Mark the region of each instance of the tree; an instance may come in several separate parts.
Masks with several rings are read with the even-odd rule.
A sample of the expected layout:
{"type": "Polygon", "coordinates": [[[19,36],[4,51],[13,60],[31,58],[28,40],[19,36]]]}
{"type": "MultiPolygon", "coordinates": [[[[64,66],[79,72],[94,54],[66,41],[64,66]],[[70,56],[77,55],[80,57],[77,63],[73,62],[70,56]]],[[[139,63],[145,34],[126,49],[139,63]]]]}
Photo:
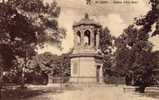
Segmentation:
{"type": "Polygon", "coordinates": [[[156,28],[154,29],[157,29],[153,32],[152,36],[159,34],[159,26],[158,28],[159,22],[159,0],[149,0],[150,2],[151,8],[146,15],[139,18],[135,18],[136,20],[136,25],[141,26],[146,34],[147,34],[151,31],[153,30],[151,30],[153,25],[156,24],[156,28]]]}
{"type": "Polygon", "coordinates": [[[54,78],[62,78],[63,80],[63,82],[68,81],[70,74],[70,56],[69,58],[70,53],[64,54],[63,54],[60,56],[54,55],[49,52],[48,52],[41,54],[37,55],[33,61],[35,62],[33,63],[35,63],[33,68],[31,69],[40,69],[40,71],[42,71],[49,75],[50,76],[54,78]]]}
{"type": "Polygon", "coordinates": [[[158,28],[159,22],[159,0],[150,0],[151,9],[150,10],[146,15],[138,18],[135,18],[136,22],[134,25],[130,25],[124,32],[116,41],[117,50],[116,53],[117,67],[118,65],[119,69],[124,66],[125,70],[126,68],[125,72],[128,70],[133,70],[135,75],[137,76],[136,79],[138,82],[139,90],[140,92],[144,92],[145,88],[152,83],[149,83],[148,80],[150,80],[152,73],[152,71],[156,65],[153,59],[155,59],[154,54],[154,52],[152,52],[152,45],[148,40],[150,35],[153,36],[158,35],[159,33],[159,26],[158,28]],[[155,23],[156,25],[155,31],[151,34],[150,34],[152,30],[152,27],[155,23]],[[122,54],[126,51],[126,55],[122,54]],[[122,55],[124,56],[121,56],[122,55]]]}
{"type": "Polygon", "coordinates": [[[144,28],[138,29],[136,29],[138,28],[134,26],[136,25],[131,25],[126,29],[125,29],[123,34],[116,40],[116,45],[117,49],[116,54],[116,63],[117,69],[122,74],[126,76],[130,73],[127,73],[131,71],[133,72],[135,76],[134,76],[136,81],[135,82],[136,85],[139,86],[141,91],[139,92],[143,92],[145,88],[146,87],[152,84],[150,80],[152,75],[152,71],[154,68],[155,62],[151,59],[154,59],[154,55],[152,51],[152,49],[153,45],[148,41],[149,35],[144,32],[143,29],[144,28]],[[139,81],[140,79],[140,83],[139,81]]]}
{"type": "MultiPolygon", "coordinates": [[[[144,16],[139,18],[136,18],[136,25],[140,26],[143,33],[142,35],[150,34],[152,30],[152,26],[155,24],[156,24],[155,31],[150,35],[153,36],[158,35],[159,33],[159,0],[150,0],[151,8],[149,12],[144,16]]],[[[144,88],[147,86],[144,86],[148,83],[146,81],[147,77],[150,77],[151,75],[149,71],[146,69],[148,68],[142,68],[145,70],[144,73],[141,74],[142,78],[143,79],[141,83],[142,83],[142,85],[138,87],[143,87],[140,92],[144,92],[144,88]]],[[[153,67],[149,67],[148,69],[150,69],[153,67]]],[[[152,59],[149,60],[152,61],[152,59]]],[[[152,71],[151,69],[150,71],[152,71]]]]}
{"type": "Polygon", "coordinates": [[[104,57],[103,60],[104,64],[103,65],[103,72],[105,79],[104,77],[104,81],[106,81],[109,79],[106,79],[106,76],[109,75],[110,77],[112,63],[113,59],[112,60],[113,55],[112,54],[113,45],[112,41],[113,43],[113,38],[110,33],[109,29],[106,27],[102,29],[100,33],[100,35],[99,48],[101,49],[101,53],[102,53],[104,57]]]}
{"type": "Polygon", "coordinates": [[[21,69],[22,73],[26,67],[27,69],[27,61],[33,57],[36,53],[36,49],[37,45],[41,46],[45,43],[52,43],[58,47],[59,49],[62,40],[65,36],[65,32],[64,29],[59,28],[56,19],[58,16],[60,12],[60,7],[58,7],[56,2],[51,3],[50,5],[48,4],[45,5],[41,0],[8,0],[8,1],[4,3],[0,3],[0,48],[3,61],[2,64],[3,68],[9,68],[16,67],[18,63],[17,63],[19,59],[23,59],[24,63],[21,69]]]}
{"type": "MultiPolygon", "coordinates": [[[[2,84],[2,76],[3,72],[2,74],[3,70],[2,67],[0,67],[0,99],[2,96],[1,92],[2,84]]],[[[3,66],[2,65],[2,56],[0,54],[0,66],[3,66]]]]}
{"type": "Polygon", "coordinates": [[[60,13],[60,8],[57,4],[56,2],[48,3],[44,4],[42,0],[9,0],[7,4],[13,7],[14,8],[18,9],[18,10],[21,14],[25,16],[29,19],[31,20],[33,26],[36,31],[36,35],[38,36],[38,43],[42,44],[48,42],[46,43],[51,43],[59,47],[61,46],[61,42],[63,38],[64,38],[66,34],[65,35],[65,30],[61,28],[59,28],[58,24],[57,19],[60,13]]]}

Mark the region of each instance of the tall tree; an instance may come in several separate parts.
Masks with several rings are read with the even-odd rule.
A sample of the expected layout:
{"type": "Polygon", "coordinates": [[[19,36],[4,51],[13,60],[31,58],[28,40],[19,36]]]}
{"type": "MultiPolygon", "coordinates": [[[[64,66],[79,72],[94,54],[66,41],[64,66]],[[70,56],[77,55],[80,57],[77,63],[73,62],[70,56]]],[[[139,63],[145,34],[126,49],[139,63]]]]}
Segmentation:
{"type": "Polygon", "coordinates": [[[135,76],[137,77],[135,77],[137,81],[136,82],[140,79],[142,79],[142,80],[139,84],[139,81],[137,84],[145,88],[146,87],[151,84],[150,81],[152,73],[155,63],[152,59],[154,58],[153,52],[152,51],[152,47],[153,47],[152,43],[148,41],[149,35],[144,32],[146,31],[143,31],[143,28],[139,29],[134,25],[130,25],[127,29],[125,29],[123,34],[116,40],[116,45],[117,49],[115,54],[116,60],[116,64],[118,72],[120,72],[120,74],[127,75],[129,71],[133,71],[135,76]]]}
{"type": "MultiPolygon", "coordinates": [[[[144,35],[148,34],[152,36],[158,35],[159,33],[159,0],[150,0],[150,3],[151,7],[147,14],[145,16],[138,18],[136,18],[136,25],[140,26],[141,27],[140,30],[141,35],[146,36],[144,35]],[[156,25],[155,30],[156,31],[152,31],[152,26],[155,25],[156,25]],[[149,33],[153,32],[152,33],[152,34],[149,33]]],[[[139,85],[141,91],[139,92],[144,92],[144,90],[146,86],[145,86],[148,82],[147,83],[147,78],[151,76],[150,72],[153,70],[148,71],[150,70],[146,70],[149,69],[151,69],[151,67],[145,67],[143,68],[145,73],[143,73],[141,74],[143,81],[142,79],[141,85],[139,85]]],[[[147,61],[149,62],[153,61],[152,60],[153,59],[148,59],[151,61],[147,61]]],[[[153,65],[148,65],[151,66],[156,64],[151,64],[153,65]]],[[[145,59],[147,59],[146,56],[145,59]]]]}
{"type": "Polygon", "coordinates": [[[37,45],[41,46],[45,43],[51,43],[55,45],[59,48],[60,48],[61,42],[64,37],[65,37],[65,30],[58,27],[57,19],[60,12],[60,7],[58,7],[56,2],[54,2],[50,4],[44,4],[42,0],[8,0],[8,1],[4,3],[0,3],[0,50],[1,52],[3,65],[0,67],[7,68],[15,67],[15,61],[19,62],[17,61],[20,59],[18,58],[23,59],[24,63],[22,67],[24,68],[27,67],[26,64],[28,60],[32,58],[36,53],[36,49],[37,45]]]}
{"type": "Polygon", "coordinates": [[[25,16],[30,20],[31,20],[33,26],[36,31],[36,35],[38,36],[38,41],[40,44],[43,43],[52,43],[58,47],[62,46],[61,45],[61,41],[65,36],[65,30],[61,28],[59,28],[58,24],[57,19],[59,16],[61,10],[59,6],[58,6],[56,2],[48,3],[46,3],[44,4],[43,0],[13,0],[9,0],[7,4],[13,7],[14,8],[18,9],[19,13],[25,16]]]}
{"type": "Polygon", "coordinates": [[[35,64],[33,65],[35,66],[31,68],[33,69],[37,69],[41,68],[39,69],[44,72],[50,76],[54,78],[58,78],[57,77],[65,79],[63,80],[68,80],[70,75],[70,56],[69,58],[70,53],[64,54],[60,56],[54,55],[49,52],[45,52],[47,53],[37,55],[33,61],[35,64]]]}
{"type": "Polygon", "coordinates": [[[116,55],[117,66],[119,66],[119,69],[124,66],[126,66],[126,70],[130,70],[130,69],[134,71],[135,75],[140,76],[137,78],[139,89],[140,92],[144,92],[145,88],[149,84],[152,73],[152,71],[154,67],[154,65],[156,65],[152,59],[154,58],[154,54],[152,51],[152,45],[148,40],[150,35],[153,36],[158,35],[159,33],[159,0],[150,0],[149,2],[151,6],[151,8],[150,9],[146,15],[138,18],[135,18],[136,22],[134,25],[130,25],[124,32],[117,40],[116,42],[117,46],[117,50],[116,55]],[[156,23],[155,31],[152,32],[152,26],[155,25],[156,23]],[[126,55],[123,54],[126,52],[126,55]],[[151,33],[153,34],[150,34],[151,33]]]}
{"type": "MultiPolygon", "coordinates": [[[[100,33],[100,39],[99,44],[100,42],[99,47],[101,51],[101,55],[102,53],[104,57],[103,60],[104,64],[103,65],[103,74],[105,78],[108,74],[108,78],[109,77],[111,70],[112,62],[113,58],[112,60],[113,55],[112,54],[113,45],[112,41],[113,43],[113,38],[110,33],[109,29],[106,27],[102,29],[100,33]]],[[[108,79],[104,78],[106,82],[108,79]]]]}

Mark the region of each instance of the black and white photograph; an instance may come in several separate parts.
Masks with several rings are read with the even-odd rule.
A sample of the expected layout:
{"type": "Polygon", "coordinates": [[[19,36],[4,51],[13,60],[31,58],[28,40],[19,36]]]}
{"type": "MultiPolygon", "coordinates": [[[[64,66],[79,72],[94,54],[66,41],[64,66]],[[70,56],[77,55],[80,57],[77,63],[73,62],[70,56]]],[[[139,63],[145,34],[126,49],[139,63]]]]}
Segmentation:
{"type": "Polygon", "coordinates": [[[0,0],[0,100],[159,100],[159,0],[0,0]]]}

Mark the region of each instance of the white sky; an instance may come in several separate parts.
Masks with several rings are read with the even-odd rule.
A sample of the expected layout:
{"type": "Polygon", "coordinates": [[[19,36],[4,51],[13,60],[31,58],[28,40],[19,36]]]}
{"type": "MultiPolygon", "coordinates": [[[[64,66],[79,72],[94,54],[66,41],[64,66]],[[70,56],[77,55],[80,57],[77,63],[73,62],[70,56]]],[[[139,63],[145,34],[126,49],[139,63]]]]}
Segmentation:
{"type": "MultiPolygon", "coordinates": [[[[98,4],[86,5],[85,0],[55,0],[57,1],[59,6],[62,8],[60,16],[58,19],[59,23],[59,25],[67,30],[67,35],[65,40],[64,38],[62,45],[64,49],[61,51],[60,51],[53,46],[49,45],[48,45],[43,49],[39,50],[39,53],[42,53],[47,51],[58,54],[64,53],[69,51],[73,46],[73,35],[72,26],[75,21],[79,21],[82,17],[83,19],[84,14],[87,13],[93,18],[97,21],[101,23],[103,26],[107,26],[111,32],[112,35],[117,37],[118,36],[122,33],[123,29],[125,28],[132,23],[133,23],[133,19],[136,17],[146,14],[149,9],[150,9],[148,4],[146,1],[148,0],[135,0],[139,3],[135,4],[114,4],[110,3],[106,4],[98,4]]],[[[150,39],[153,43],[155,47],[154,48],[155,50],[159,50],[159,39],[158,41],[159,35],[158,37],[154,37],[150,39]]],[[[96,1],[103,1],[105,0],[92,0],[93,2],[96,1]]],[[[49,2],[54,1],[52,0],[43,0],[49,2]]],[[[111,0],[107,0],[105,1],[110,1],[111,0]]]]}

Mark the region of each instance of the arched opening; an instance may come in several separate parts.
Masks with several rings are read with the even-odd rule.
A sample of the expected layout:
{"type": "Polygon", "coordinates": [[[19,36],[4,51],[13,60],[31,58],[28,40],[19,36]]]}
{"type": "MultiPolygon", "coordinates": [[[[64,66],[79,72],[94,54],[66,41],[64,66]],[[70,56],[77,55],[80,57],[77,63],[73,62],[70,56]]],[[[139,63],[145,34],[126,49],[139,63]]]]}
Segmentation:
{"type": "Polygon", "coordinates": [[[90,45],[90,39],[91,41],[90,36],[90,31],[88,30],[87,29],[84,33],[84,45],[90,45]]]}
{"type": "Polygon", "coordinates": [[[77,33],[77,44],[80,45],[81,43],[81,32],[79,30],[77,33]]]}

